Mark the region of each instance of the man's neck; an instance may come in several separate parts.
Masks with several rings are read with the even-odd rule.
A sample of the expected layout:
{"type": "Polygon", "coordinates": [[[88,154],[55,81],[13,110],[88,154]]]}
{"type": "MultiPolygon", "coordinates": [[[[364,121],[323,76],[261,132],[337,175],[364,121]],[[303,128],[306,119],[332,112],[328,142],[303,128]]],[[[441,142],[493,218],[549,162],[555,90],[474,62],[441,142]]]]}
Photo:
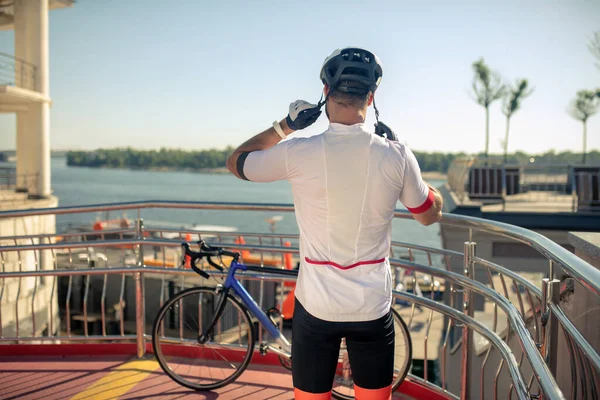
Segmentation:
{"type": "Polygon", "coordinates": [[[339,106],[333,106],[329,112],[329,117],[330,123],[337,123],[347,125],[352,125],[365,122],[366,116],[363,110],[359,110],[354,108],[339,106]]]}

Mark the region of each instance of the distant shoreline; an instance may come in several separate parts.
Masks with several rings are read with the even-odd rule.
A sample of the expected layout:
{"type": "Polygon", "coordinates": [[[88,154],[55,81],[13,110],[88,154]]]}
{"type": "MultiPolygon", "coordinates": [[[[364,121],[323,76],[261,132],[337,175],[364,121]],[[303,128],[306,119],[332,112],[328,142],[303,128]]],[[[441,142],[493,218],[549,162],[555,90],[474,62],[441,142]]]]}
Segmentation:
{"type": "Polygon", "coordinates": [[[78,168],[102,169],[113,170],[123,170],[140,171],[163,172],[187,172],[194,173],[217,174],[222,174],[229,173],[229,171],[226,167],[210,168],[202,168],[198,169],[192,168],[159,167],[146,167],[142,168],[130,167],[121,167],[99,166],[73,165],[65,164],[67,167],[78,168]]]}
{"type": "Polygon", "coordinates": [[[421,173],[423,179],[428,180],[446,180],[448,176],[444,173],[436,171],[426,171],[421,173]]]}

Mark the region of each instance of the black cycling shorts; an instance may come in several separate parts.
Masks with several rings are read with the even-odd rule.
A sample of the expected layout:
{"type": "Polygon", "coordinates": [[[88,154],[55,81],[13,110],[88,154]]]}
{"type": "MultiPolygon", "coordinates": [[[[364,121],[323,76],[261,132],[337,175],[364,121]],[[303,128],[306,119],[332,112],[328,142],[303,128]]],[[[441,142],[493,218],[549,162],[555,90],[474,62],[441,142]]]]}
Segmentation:
{"type": "Polygon", "coordinates": [[[341,340],[345,337],[354,384],[365,389],[378,389],[385,388],[391,385],[393,377],[394,351],[394,341],[395,337],[393,316],[391,311],[383,317],[376,320],[361,322],[334,322],[322,320],[310,315],[296,298],[292,326],[292,371],[294,387],[305,392],[314,393],[324,393],[331,391],[337,369],[341,340]]]}

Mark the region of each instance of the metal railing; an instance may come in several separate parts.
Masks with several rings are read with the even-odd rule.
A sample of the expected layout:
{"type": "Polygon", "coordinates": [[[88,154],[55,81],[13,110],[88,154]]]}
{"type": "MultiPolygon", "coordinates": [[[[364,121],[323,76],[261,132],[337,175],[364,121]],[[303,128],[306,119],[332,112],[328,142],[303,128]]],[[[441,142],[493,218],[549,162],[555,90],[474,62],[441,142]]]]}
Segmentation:
{"type": "MultiPolygon", "coordinates": [[[[541,393],[546,398],[564,398],[555,378],[557,361],[556,345],[558,340],[566,340],[572,355],[570,372],[576,385],[570,385],[571,395],[586,397],[600,388],[600,357],[584,336],[563,313],[558,297],[558,281],[553,277],[566,276],[576,279],[593,296],[600,299],[600,274],[598,270],[543,236],[525,229],[505,224],[457,215],[445,215],[441,223],[463,228],[473,237],[480,231],[509,238],[532,247],[548,259],[548,272],[544,281],[536,284],[502,266],[476,256],[474,241],[469,241],[462,252],[435,248],[412,243],[392,242],[391,265],[395,273],[404,279],[405,288],[412,285],[412,293],[396,291],[397,307],[409,326],[415,348],[422,349],[423,371],[421,381],[451,398],[481,395],[490,398],[515,393],[518,398],[532,398],[541,393]],[[437,359],[442,373],[439,377],[428,365],[431,358],[437,359]],[[436,298],[441,291],[444,298],[436,298]]],[[[147,208],[293,212],[293,206],[277,204],[211,203],[153,201],[61,208],[0,212],[0,219],[42,215],[57,215],[117,210],[138,210],[138,219],[135,228],[61,234],[62,241],[57,242],[56,233],[0,237],[0,255],[1,271],[0,304],[12,304],[18,325],[11,336],[6,333],[8,316],[0,314],[0,325],[5,324],[0,336],[1,342],[52,341],[107,341],[137,340],[141,353],[149,332],[148,324],[158,307],[166,300],[166,291],[197,284],[201,280],[177,264],[180,238],[195,240],[201,238],[230,248],[251,251],[256,255],[254,263],[265,265],[271,262],[285,265],[287,255],[298,254],[298,236],[293,234],[221,232],[158,228],[144,229],[141,212],[147,208]],[[39,293],[46,293],[48,307],[56,307],[59,291],[65,300],[61,316],[63,323],[52,317],[45,324],[45,336],[40,336],[39,293]],[[89,324],[95,321],[100,325],[90,334],[89,324]],[[234,243],[242,234],[246,240],[246,245],[234,243]],[[83,324],[79,331],[71,325],[75,320],[83,324]],[[154,285],[152,292],[160,295],[147,296],[149,285],[154,285]],[[33,255],[30,267],[25,260],[27,254],[33,255]],[[125,289],[132,283],[135,289],[133,293],[125,289]]],[[[263,307],[282,303],[285,292],[284,277],[244,274],[239,277],[255,283],[253,295],[263,307]]],[[[395,218],[412,219],[407,212],[397,210],[395,218]]]]}
{"type": "Polygon", "coordinates": [[[0,52],[0,85],[13,86],[31,90],[36,90],[36,66],[29,62],[8,54],[0,52]]]}
{"type": "Polygon", "coordinates": [[[16,174],[16,168],[10,167],[0,167],[0,190],[7,190],[22,189],[26,190],[33,187],[37,184],[38,174],[36,173],[32,173],[16,174]]]}

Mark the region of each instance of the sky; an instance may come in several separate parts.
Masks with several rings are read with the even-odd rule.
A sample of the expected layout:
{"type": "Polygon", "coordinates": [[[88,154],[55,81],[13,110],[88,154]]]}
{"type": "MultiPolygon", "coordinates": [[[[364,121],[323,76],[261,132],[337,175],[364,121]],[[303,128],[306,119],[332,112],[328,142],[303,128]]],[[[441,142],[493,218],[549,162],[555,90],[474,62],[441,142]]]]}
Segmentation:
{"type": "MultiPolygon", "coordinates": [[[[337,47],[362,46],[377,54],[383,63],[383,79],[375,97],[382,119],[414,150],[475,153],[485,149],[485,109],[468,97],[473,75],[471,64],[481,57],[509,83],[525,77],[536,89],[511,120],[509,149],[537,153],[552,149],[582,151],[582,125],[565,111],[578,90],[600,87],[600,71],[586,45],[595,31],[600,31],[600,0],[425,1],[306,1],[78,0],[72,8],[50,11],[50,47],[51,145],[53,150],[109,148],[129,146],[142,149],[179,148],[193,150],[236,146],[287,115],[289,103],[301,99],[317,103],[323,86],[318,77],[323,60],[337,47]]],[[[490,109],[490,151],[500,153],[506,118],[501,114],[501,102],[495,102],[490,109]]],[[[0,114],[0,150],[15,147],[15,114],[0,114]]],[[[588,149],[600,149],[600,114],[588,121],[588,149]]],[[[0,52],[14,54],[14,32],[0,30],[0,52]]],[[[328,123],[324,112],[316,124],[293,135],[310,136],[324,131],[328,123]]],[[[376,119],[371,110],[366,121],[371,128],[376,119]]]]}

